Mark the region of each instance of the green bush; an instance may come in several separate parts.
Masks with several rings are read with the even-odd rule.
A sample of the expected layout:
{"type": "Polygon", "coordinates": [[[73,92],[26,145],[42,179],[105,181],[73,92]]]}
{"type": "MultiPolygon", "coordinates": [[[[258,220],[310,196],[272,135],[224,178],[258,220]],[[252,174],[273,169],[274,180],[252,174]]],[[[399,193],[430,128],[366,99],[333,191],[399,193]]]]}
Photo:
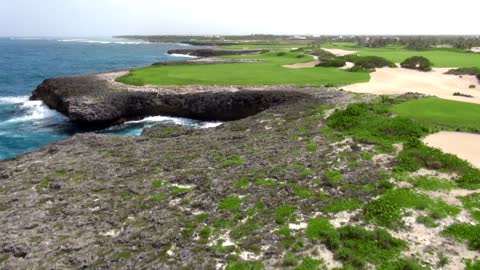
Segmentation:
{"type": "Polygon", "coordinates": [[[319,67],[342,67],[346,65],[346,61],[344,59],[340,58],[334,58],[336,59],[325,60],[315,66],[319,67]]]}
{"type": "Polygon", "coordinates": [[[381,229],[377,229],[373,231],[369,231],[361,227],[347,226],[337,229],[325,218],[319,217],[309,221],[306,231],[307,237],[312,240],[318,240],[325,244],[330,250],[334,252],[335,259],[342,261],[346,269],[364,269],[367,264],[381,265],[385,262],[394,260],[398,258],[402,249],[405,245],[404,241],[394,238],[385,230],[381,229]]]}
{"type": "Polygon", "coordinates": [[[423,71],[431,71],[432,69],[432,63],[426,58],[422,56],[415,56],[408,58],[401,63],[401,67],[403,68],[412,69],[423,71]]]}
{"type": "Polygon", "coordinates": [[[279,52],[278,51],[277,56],[284,56],[288,54],[285,52],[279,52]]]}
{"type": "Polygon", "coordinates": [[[311,55],[317,56],[320,61],[324,61],[333,59],[337,58],[335,54],[329,52],[322,49],[315,49],[315,50],[311,52],[311,55]]]}
{"type": "Polygon", "coordinates": [[[434,200],[427,196],[415,193],[408,189],[395,189],[386,192],[379,198],[367,204],[363,209],[363,213],[366,220],[372,223],[391,228],[395,228],[401,225],[401,218],[403,217],[405,209],[425,210],[430,217],[434,219],[444,218],[448,216],[454,216],[461,212],[459,208],[449,205],[441,200],[434,200]]]}
{"type": "Polygon", "coordinates": [[[389,67],[394,68],[396,67],[395,63],[392,62],[384,58],[376,56],[365,56],[351,55],[347,55],[342,58],[348,62],[351,62],[355,64],[349,71],[357,72],[358,71],[366,71],[370,72],[375,70],[375,68],[389,67]]]}

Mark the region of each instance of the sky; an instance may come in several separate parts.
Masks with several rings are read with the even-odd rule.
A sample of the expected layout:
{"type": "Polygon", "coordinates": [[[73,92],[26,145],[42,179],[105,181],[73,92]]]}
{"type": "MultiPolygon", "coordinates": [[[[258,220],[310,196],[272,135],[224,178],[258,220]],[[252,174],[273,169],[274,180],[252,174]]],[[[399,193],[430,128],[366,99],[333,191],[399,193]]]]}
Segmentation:
{"type": "Polygon", "coordinates": [[[184,35],[233,35],[256,34],[366,35],[420,35],[424,34],[437,35],[445,34],[476,35],[480,34],[477,18],[480,7],[480,1],[472,0],[398,0],[394,1],[382,0],[345,0],[341,1],[303,0],[277,1],[253,0],[71,0],[0,0],[0,36],[13,37],[101,37],[132,34],[145,35],[165,35],[169,34],[184,35]]]}

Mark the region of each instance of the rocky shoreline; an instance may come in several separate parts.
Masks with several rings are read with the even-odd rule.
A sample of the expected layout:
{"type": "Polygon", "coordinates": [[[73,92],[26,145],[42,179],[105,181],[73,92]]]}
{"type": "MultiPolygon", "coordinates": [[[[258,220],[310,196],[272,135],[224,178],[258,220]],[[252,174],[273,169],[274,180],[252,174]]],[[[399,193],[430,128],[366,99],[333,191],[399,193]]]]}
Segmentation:
{"type": "MultiPolygon", "coordinates": [[[[47,79],[34,90],[30,100],[41,100],[49,107],[67,116],[74,123],[83,126],[105,127],[120,124],[129,120],[135,120],[150,116],[160,115],[210,121],[232,121],[253,115],[273,106],[288,102],[294,102],[309,95],[309,91],[293,86],[253,86],[249,87],[239,86],[135,86],[122,84],[115,81],[116,78],[124,75],[129,71],[121,71],[107,73],[47,79]]],[[[202,64],[235,63],[246,62],[241,59],[217,59],[210,56],[252,53],[260,53],[264,50],[240,50],[236,51],[208,49],[172,50],[168,53],[180,53],[198,55],[202,58],[190,60],[160,63],[155,63],[155,65],[202,64]]]]}
{"type": "Polygon", "coordinates": [[[69,117],[72,122],[81,125],[104,127],[119,124],[129,120],[133,120],[150,116],[160,115],[210,121],[231,121],[253,115],[275,105],[295,101],[308,95],[308,91],[291,87],[278,87],[243,88],[219,86],[197,87],[192,86],[182,87],[137,87],[124,85],[114,82],[111,78],[123,73],[108,73],[80,76],[75,76],[45,80],[33,93],[31,100],[41,100],[50,108],[58,111],[69,117]]]}
{"type": "MultiPolygon", "coordinates": [[[[326,203],[319,199],[307,202],[293,195],[294,186],[278,187],[255,185],[247,189],[237,188],[235,182],[243,177],[284,180],[296,178],[295,186],[310,185],[314,175],[297,178],[298,170],[293,164],[317,168],[319,163],[332,164],[337,158],[336,147],[326,143],[318,131],[320,122],[310,125],[305,120],[316,116],[316,107],[327,104],[345,104],[354,100],[350,94],[309,88],[310,94],[295,101],[279,104],[251,117],[227,123],[215,129],[201,130],[159,126],[145,131],[144,136],[122,137],[91,134],[80,134],[9,161],[0,161],[0,218],[2,225],[0,232],[0,269],[44,268],[49,269],[82,268],[109,269],[113,268],[130,269],[134,268],[151,269],[212,269],[228,264],[231,252],[239,252],[247,256],[259,256],[276,268],[282,260],[282,238],[274,232],[275,222],[270,222],[269,211],[287,203],[300,206],[297,214],[305,219],[315,213],[314,209],[326,203]],[[233,212],[217,207],[228,196],[242,196],[242,208],[254,207],[259,202],[263,202],[265,209],[258,212],[253,223],[262,226],[248,229],[248,235],[238,231],[229,235],[229,230],[220,222],[232,219],[233,212]],[[320,144],[316,153],[304,151],[306,141],[297,137],[311,137],[320,144]],[[204,233],[199,233],[206,224],[219,231],[205,239],[204,233]],[[224,250],[225,240],[230,238],[235,244],[224,250]],[[296,156],[291,153],[300,150],[296,156]]],[[[365,181],[376,181],[376,166],[371,162],[365,162],[362,166],[345,170],[345,181],[357,184],[359,175],[369,174],[365,181]]],[[[333,196],[369,196],[362,193],[348,194],[338,193],[335,188],[326,186],[324,190],[333,196]]]]}

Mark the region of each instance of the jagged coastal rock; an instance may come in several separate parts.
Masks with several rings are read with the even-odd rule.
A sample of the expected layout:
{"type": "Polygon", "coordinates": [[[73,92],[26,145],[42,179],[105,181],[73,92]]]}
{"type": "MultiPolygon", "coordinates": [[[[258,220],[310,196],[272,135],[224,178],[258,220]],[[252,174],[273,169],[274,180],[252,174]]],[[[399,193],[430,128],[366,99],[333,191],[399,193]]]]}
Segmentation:
{"type": "Polygon", "coordinates": [[[174,49],[176,50],[171,50],[167,52],[170,54],[178,54],[194,56],[201,57],[213,57],[217,56],[236,55],[255,54],[259,54],[269,51],[267,50],[230,50],[208,49],[174,49]]]}
{"type": "Polygon", "coordinates": [[[188,118],[209,121],[229,121],[243,118],[255,114],[268,108],[288,101],[292,102],[308,95],[307,91],[283,87],[268,87],[260,89],[242,89],[227,87],[203,87],[138,87],[122,85],[111,80],[120,73],[112,74],[99,74],[79,76],[75,76],[45,80],[33,93],[31,100],[41,100],[50,108],[58,111],[69,117],[71,121],[80,125],[97,126],[108,126],[122,123],[128,120],[137,119],[149,116],[159,115],[188,118]]]}

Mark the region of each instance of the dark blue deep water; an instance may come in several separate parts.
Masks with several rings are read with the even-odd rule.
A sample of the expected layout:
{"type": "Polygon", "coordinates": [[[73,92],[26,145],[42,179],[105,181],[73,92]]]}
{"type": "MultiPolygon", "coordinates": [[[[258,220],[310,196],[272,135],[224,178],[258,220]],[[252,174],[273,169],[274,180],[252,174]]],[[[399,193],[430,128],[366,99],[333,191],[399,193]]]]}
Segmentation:
{"type": "MultiPolygon", "coordinates": [[[[84,74],[143,66],[160,61],[181,60],[181,58],[168,55],[166,51],[186,46],[178,44],[149,43],[101,38],[77,39],[66,39],[54,38],[50,39],[0,38],[0,159],[12,158],[18,155],[38,148],[52,142],[64,139],[78,132],[83,132],[69,122],[64,116],[47,108],[40,101],[27,101],[32,91],[45,79],[59,76],[84,74]]],[[[141,121],[129,122],[124,125],[97,132],[121,135],[137,135],[141,133],[142,129],[155,123],[162,122],[197,126],[201,127],[210,125],[210,123],[202,123],[186,119],[172,118],[158,116],[147,118],[141,121]]]]}

